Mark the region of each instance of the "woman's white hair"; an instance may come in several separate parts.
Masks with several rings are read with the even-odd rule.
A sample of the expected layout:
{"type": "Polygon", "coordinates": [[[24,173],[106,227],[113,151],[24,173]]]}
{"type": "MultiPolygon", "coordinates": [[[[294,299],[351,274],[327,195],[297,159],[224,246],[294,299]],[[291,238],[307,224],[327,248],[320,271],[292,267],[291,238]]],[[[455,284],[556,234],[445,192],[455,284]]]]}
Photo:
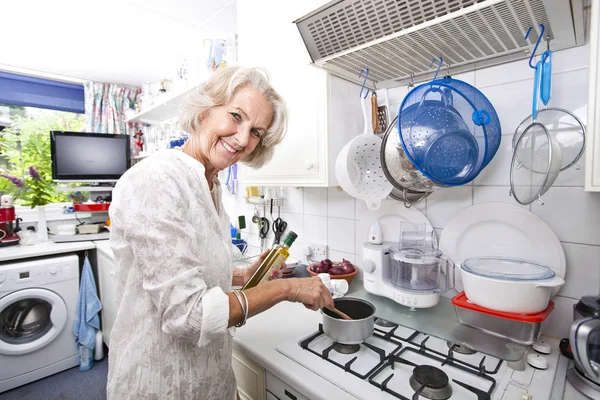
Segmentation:
{"type": "Polygon", "coordinates": [[[250,86],[256,89],[271,103],[273,110],[272,121],[266,132],[262,136],[256,148],[241,161],[254,168],[258,168],[266,164],[272,158],[275,146],[281,142],[285,134],[287,126],[287,110],[285,102],[272,87],[269,80],[269,75],[266,70],[258,68],[234,67],[228,67],[218,70],[202,85],[188,94],[179,110],[179,122],[182,128],[191,135],[198,134],[201,121],[201,117],[212,108],[228,103],[237,91],[246,86],[250,86]]]}

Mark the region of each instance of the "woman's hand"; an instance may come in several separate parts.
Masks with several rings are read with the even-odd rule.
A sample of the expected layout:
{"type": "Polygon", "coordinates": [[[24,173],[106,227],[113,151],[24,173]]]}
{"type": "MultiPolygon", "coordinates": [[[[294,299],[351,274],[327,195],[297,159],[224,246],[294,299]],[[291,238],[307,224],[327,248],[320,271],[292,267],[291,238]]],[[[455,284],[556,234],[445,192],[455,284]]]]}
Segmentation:
{"type": "Polygon", "coordinates": [[[269,253],[270,249],[267,249],[266,251],[257,256],[254,260],[248,267],[235,269],[232,281],[232,286],[243,286],[253,275],[269,253]]]}
{"type": "Polygon", "coordinates": [[[297,278],[287,279],[290,285],[290,288],[287,300],[293,302],[301,302],[305,307],[315,311],[326,306],[334,306],[334,303],[330,293],[319,277],[313,277],[309,278],[297,278]]]}

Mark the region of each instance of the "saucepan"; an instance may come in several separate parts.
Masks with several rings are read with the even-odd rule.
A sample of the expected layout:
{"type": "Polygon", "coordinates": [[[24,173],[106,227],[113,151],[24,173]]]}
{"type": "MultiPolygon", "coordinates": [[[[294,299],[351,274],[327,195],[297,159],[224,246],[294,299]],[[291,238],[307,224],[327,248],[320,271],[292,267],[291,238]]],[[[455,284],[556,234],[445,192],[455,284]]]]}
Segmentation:
{"type": "Polygon", "coordinates": [[[332,311],[326,309],[322,309],[323,319],[323,329],[325,334],[336,342],[349,345],[362,343],[368,338],[373,335],[375,314],[376,309],[374,305],[361,299],[349,298],[344,298],[334,299],[334,304],[336,308],[349,316],[353,320],[344,320],[332,311]]]}

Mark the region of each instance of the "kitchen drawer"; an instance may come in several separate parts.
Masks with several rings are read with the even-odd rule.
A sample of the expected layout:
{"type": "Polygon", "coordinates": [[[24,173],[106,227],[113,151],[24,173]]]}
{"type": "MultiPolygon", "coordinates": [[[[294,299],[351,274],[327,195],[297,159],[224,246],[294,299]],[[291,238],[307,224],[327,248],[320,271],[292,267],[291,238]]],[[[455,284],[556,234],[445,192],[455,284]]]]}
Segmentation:
{"type": "Polygon", "coordinates": [[[265,374],[265,370],[259,365],[243,354],[234,349],[233,353],[232,366],[236,377],[238,390],[240,394],[240,398],[244,400],[266,400],[265,374]]]}
{"type": "Polygon", "coordinates": [[[266,379],[268,392],[266,392],[270,394],[272,393],[276,399],[283,400],[310,400],[301,394],[290,386],[286,384],[278,378],[268,371],[266,373],[266,379]]]}
{"type": "Polygon", "coordinates": [[[279,399],[272,394],[271,392],[267,391],[267,395],[266,399],[269,400],[281,400],[279,399]]]}

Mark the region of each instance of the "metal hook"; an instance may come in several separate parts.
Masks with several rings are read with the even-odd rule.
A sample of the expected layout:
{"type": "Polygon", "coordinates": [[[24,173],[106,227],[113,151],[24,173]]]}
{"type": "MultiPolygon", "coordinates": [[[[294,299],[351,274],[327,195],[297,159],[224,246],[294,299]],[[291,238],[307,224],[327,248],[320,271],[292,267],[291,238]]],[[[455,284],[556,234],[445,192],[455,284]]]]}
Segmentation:
{"type": "Polygon", "coordinates": [[[448,63],[444,63],[446,67],[446,73],[445,78],[450,78],[449,65],[448,63]]]}
{"type": "MultiPolygon", "coordinates": [[[[440,55],[439,60],[439,64],[433,79],[434,80],[436,79],[443,63],[443,59],[440,55]]],[[[431,62],[429,67],[431,68],[434,63],[436,60],[434,57],[431,62]]]]}
{"type": "Polygon", "coordinates": [[[362,68],[358,77],[361,78],[363,74],[364,71],[365,73],[365,75],[363,83],[361,89],[359,97],[363,98],[361,99],[366,99],[370,91],[371,90],[367,88],[366,92],[363,97],[363,90],[364,90],[367,83],[369,73],[369,69],[368,68],[364,68],[363,70],[362,68]]]}
{"type": "MultiPolygon", "coordinates": [[[[535,69],[536,69],[536,67],[532,62],[540,42],[542,40],[545,29],[544,25],[543,24],[539,24],[540,28],[541,26],[541,31],[539,35],[529,59],[529,64],[530,68],[535,69]]],[[[528,30],[525,36],[525,39],[527,39],[529,35],[533,28],[533,26],[528,29],[528,30]]]]}
{"type": "Polygon", "coordinates": [[[410,76],[410,82],[409,80],[408,88],[411,88],[415,86],[414,81],[414,72],[411,71],[410,76]]]}

